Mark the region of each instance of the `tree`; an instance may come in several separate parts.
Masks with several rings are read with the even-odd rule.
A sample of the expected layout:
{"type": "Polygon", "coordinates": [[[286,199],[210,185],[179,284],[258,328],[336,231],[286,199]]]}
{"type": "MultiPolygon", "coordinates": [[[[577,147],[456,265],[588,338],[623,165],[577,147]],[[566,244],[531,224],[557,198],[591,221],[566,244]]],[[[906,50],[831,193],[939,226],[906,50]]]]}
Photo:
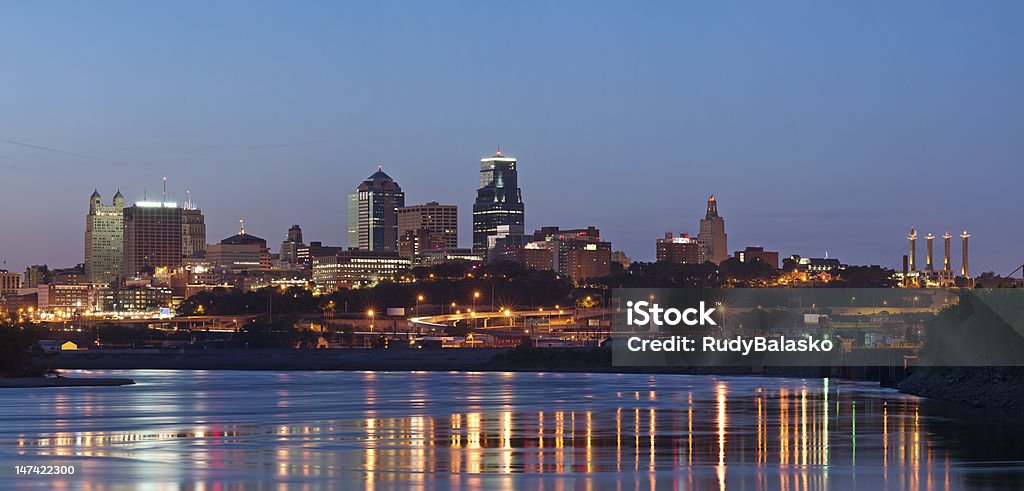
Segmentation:
{"type": "Polygon", "coordinates": [[[30,351],[32,347],[36,345],[38,339],[33,332],[10,324],[0,326],[0,377],[35,377],[44,375],[46,370],[34,363],[30,351]]]}

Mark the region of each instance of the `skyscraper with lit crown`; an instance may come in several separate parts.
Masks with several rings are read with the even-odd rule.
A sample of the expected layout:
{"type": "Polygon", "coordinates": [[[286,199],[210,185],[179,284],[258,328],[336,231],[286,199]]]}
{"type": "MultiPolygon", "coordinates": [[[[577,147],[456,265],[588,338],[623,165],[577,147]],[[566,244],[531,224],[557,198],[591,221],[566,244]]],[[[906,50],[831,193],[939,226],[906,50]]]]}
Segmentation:
{"type": "Polygon", "coordinates": [[[173,202],[161,202],[141,201],[124,209],[124,231],[123,272],[126,277],[134,277],[139,275],[173,271],[182,265],[183,248],[182,241],[182,223],[183,209],[173,202]]]}
{"type": "Polygon", "coordinates": [[[712,195],[707,202],[706,217],[700,221],[700,226],[698,239],[704,243],[706,252],[705,256],[707,260],[717,265],[729,257],[727,242],[727,235],[725,231],[724,219],[718,214],[716,198],[712,195]]]}
{"type": "Polygon", "coordinates": [[[473,208],[473,251],[478,254],[486,254],[488,247],[488,237],[498,234],[499,227],[508,226],[507,233],[511,235],[522,235],[525,229],[524,206],[518,182],[517,162],[515,158],[503,155],[499,149],[495,155],[480,161],[480,185],[473,208]]]}

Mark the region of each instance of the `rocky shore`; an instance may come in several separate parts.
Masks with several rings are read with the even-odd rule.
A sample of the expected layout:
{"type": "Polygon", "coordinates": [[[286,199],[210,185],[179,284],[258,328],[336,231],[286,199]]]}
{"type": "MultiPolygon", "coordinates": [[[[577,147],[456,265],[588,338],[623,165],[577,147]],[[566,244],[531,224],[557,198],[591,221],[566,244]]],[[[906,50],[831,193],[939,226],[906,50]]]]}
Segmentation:
{"type": "Polygon", "coordinates": [[[980,407],[998,409],[1015,412],[1024,412],[1024,367],[956,367],[952,368],[928,367],[916,371],[897,386],[900,391],[912,395],[980,407]]]}

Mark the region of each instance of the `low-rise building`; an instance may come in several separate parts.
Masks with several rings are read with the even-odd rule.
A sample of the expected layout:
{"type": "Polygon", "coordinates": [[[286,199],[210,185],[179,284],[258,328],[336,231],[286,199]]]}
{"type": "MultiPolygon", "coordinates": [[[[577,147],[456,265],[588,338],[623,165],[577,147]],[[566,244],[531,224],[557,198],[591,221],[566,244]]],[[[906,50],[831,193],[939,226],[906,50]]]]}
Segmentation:
{"type": "Polygon", "coordinates": [[[142,285],[131,285],[120,288],[105,288],[97,291],[97,302],[99,310],[103,312],[118,312],[122,313],[135,312],[157,312],[163,309],[171,309],[174,304],[174,297],[171,288],[166,286],[142,285]]]}
{"type": "Polygon", "coordinates": [[[67,313],[83,313],[94,308],[96,304],[95,290],[91,285],[83,284],[50,284],[37,286],[37,301],[39,310],[52,313],[58,312],[67,313]]]}
{"type": "Polygon", "coordinates": [[[759,261],[776,269],[779,267],[779,253],[774,251],[765,251],[763,247],[757,246],[748,246],[742,251],[735,251],[734,258],[742,262],[747,263],[759,261]]]}
{"type": "Polygon", "coordinates": [[[332,292],[342,288],[357,288],[371,286],[381,281],[392,280],[411,267],[411,259],[400,256],[396,251],[371,251],[351,249],[329,256],[313,257],[312,267],[313,281],[317,289],[323,292],[332,292]]]}
{"type": "Polygon", "coordinates": [[[445,263],[459,261],[466,261],[476,263],[482,263],[485,259],[483,255],[474,253],[472,249],[466,248],[459,248],[451,249],[446,248],[440,249],[425,250],[412,257],[412,262],[414,266],[432,266],[445,263]]]}

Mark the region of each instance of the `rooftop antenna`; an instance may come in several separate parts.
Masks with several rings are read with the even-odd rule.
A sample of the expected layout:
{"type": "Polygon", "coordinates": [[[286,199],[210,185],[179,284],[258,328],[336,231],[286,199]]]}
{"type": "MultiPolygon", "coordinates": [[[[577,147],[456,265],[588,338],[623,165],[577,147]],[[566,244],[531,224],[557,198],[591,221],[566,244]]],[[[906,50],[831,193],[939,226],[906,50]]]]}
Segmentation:
{"type": "Polygon", "coordinates": [[[163,177],[163,202],[167,202],[167,177],[163,177]]]}
{"type": "Polygon", "coordinates": [[[245,235],[244,220],[245,219],[241,219],[239,220],[240,226],[240,235],[245,235]]]}

